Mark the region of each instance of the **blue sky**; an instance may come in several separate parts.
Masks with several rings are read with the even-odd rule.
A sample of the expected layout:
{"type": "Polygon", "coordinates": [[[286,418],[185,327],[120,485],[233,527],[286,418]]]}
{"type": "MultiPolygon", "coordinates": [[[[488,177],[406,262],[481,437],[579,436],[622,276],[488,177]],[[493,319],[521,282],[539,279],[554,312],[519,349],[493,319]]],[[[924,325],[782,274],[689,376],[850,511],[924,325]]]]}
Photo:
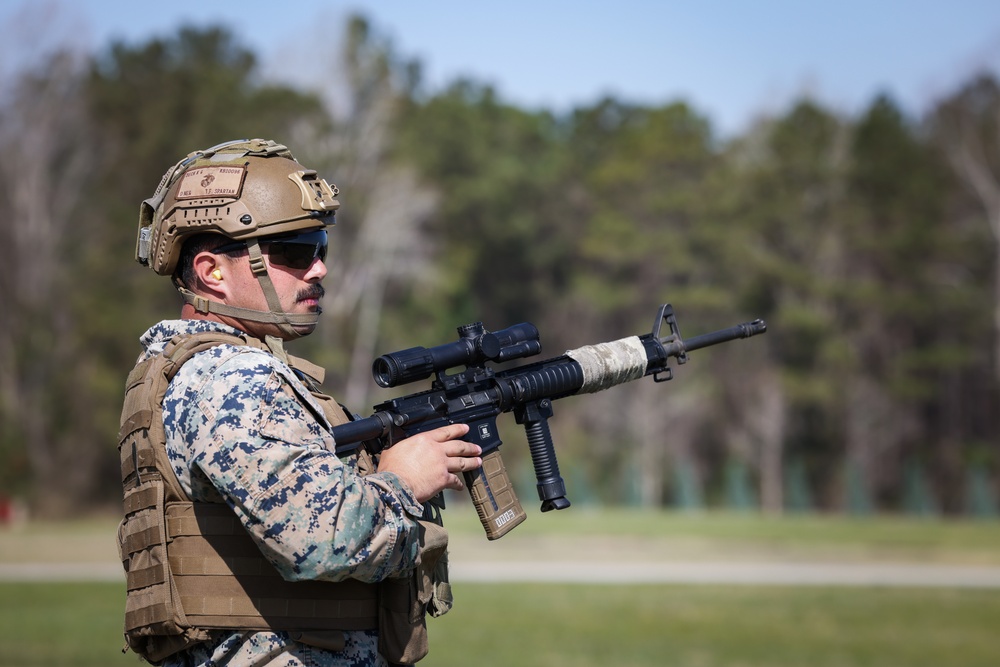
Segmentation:
{"type": "MultiPolygon", "coordinates": [[[[503,2],[384,0],[355,1],[175,0],[154,3],[131,0],[4,0],[0,15],[8,39],[17,12],[45,13],[45,33],[51,41],[66,35],[90,48],[102,47],[112,38],[134,42],[173,32],[179,24],[224,23],[260,56],[268,72],[276,76],[302,76],[302,63],[335,49],[343,19],[353,10],[368,16],[375,28],[391,38],[397,53],[423,62],[426,82],[434,88],[463,75],[495,86],[503,99],[528,108],[548,108],[558,112],[597,101],[604,93],[637,103],[659,104],[682,99],[710,118],[720,133],[738,132],[759,113],[782,113],[791,101],[806,93],[844,114],[859,112],[880,92],[888,92],[911,113],[918,113],[983,67],[1000,72],[1000,3],[996,0],[839,0],[835,3],[804,0],[719,0],[715,2],[628,0],[598,2],[558,0],[508,0],[503,2]]],[[[39,39],[38,31],[16,34],[22,41],[39,39]]]]}

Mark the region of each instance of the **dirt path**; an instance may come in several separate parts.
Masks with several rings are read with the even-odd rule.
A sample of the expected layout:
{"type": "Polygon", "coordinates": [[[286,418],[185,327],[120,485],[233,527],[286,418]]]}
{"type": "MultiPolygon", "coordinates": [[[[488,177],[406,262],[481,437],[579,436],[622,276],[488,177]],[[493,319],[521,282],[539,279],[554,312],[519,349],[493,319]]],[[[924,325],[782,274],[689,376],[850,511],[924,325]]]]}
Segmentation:
{"type": "Polygon", "coordinates": [[[500,582],[601,583],[616,584],[653,583],[702,584],[861,586],[903,586],[1000,588],[1000,571],[999,567],[876,563],[729,562],[631,562],[619,564],[587,562],[522,562],[470,563],[455,562],[452,566],[452,577],[455,581],[500,582]]]}
{"type": "MultiPolygon", "coordinates": [[[[612,539],[582,536],[511,535],[492,543],[478,533],[468,534],[457,532],[449,548],[452,578],[456,582],[652,583],[859,586],[910,586],[1000,588],[1000,563],[962,556],[961,552],[944,559],[941,553],[906,551],[901,552],[846,549],[770,548],[736,546],[696,540],[625,537],[612,539]]],[[[108,521],[56,531],[0,530],[0,581],[124,581],[123,572],[115,550],[115,523],[108,521]]]]}
{"type": "MultiPolygon", "coordinates": [[[[613,563],[589,561],[513,561],[465,562],[454,560],[451,565],[452,581],[457,582],[500,583],[523,582],[632,584],[638,583],[768,585],[853,586],[899,586],[977,588],[1000,588],[1000,567],[914,564],[904,563],[700,562],[643,562],[613,563]]],[[[55,582],[78,581],[123,581],[121,566],[116,563],[2,563],[0,567],[0,581],[55,582]]]]}

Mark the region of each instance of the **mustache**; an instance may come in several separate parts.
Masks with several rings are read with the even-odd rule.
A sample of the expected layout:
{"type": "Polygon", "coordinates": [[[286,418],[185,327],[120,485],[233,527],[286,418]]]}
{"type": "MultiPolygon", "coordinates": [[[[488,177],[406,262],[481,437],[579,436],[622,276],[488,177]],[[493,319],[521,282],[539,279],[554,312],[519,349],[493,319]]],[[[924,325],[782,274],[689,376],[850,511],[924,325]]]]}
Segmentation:
{"type": "Polygon", "coordinates": [[[321,299],[325,294],[325,288],[319,284],[314,284],[300,291],[297,295],[297,300],[316,299],[321,299]]]}

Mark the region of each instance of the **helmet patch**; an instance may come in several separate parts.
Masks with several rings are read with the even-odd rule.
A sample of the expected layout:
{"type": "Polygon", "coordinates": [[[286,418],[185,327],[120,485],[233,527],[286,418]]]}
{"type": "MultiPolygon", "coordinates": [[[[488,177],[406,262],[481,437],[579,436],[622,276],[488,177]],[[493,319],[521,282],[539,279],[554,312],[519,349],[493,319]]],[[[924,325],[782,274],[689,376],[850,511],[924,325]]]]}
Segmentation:
{"type": "Polygon", "coordinates": [[[176,194],[176,199],[181,200],[225,197],[230,198],[239,198],[246,172],[245,166],[207,166],[188,170],[183,176],[176,194]]]}

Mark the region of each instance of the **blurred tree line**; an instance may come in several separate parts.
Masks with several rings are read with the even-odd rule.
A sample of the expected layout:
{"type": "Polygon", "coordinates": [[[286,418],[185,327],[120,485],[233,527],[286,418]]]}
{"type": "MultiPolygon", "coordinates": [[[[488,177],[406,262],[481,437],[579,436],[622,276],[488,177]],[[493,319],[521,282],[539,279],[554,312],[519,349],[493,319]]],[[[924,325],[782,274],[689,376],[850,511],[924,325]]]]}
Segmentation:
{"type": "MultiPolygon", "coordinates": [[[[361,414],[388,395],[370,381],[370,359],[386,351],[453,341],[459,324],[482,320],[491,330],[528,320],[540,327],[545,358],[572,347],[649,332],[659,303],[671,302],[687,337],[761,316],[770,324],[767,335],[697,353],[669,385],[637,382],[600,394],[559,401],[551,427],[573,501],[700,507],[995,514],[1000,448],[1000,84],[988,73],[961,83],[924,118],[910,118],[889,97],[880,97],[856,117],[845,117],[807,99],[723,142],[706,118],[683,100],[653,108],[610,98],[563,115],[506,105],[489,86],[465,80],[430,93],[421,84],[420,63],[404,58],[360,16],[349,21],[339,48],[310,62],[315,90],[264,81],[255,55],[223,28],[189,28],[143,43],[114,43],[90,56],[60,50],[1,76],[0,131],[5,149],[0,168],[0,495],[26,497],[38,514],[56,515],[114,504],[120,495],[116,441],[122,386],[146,327],[180,310],[171,285],[133,262],[138,203],[152,194],[164,170],[190,151],[238,137],[274,137],[343,190],[332,240],[324,320],[318,332],[293,348],[329,368],[327,388],[361,414]]],[[[512,419],[502,421],[508,466],[528,471],[527,451],[512,419]]],[[[527,471],[518,485],[525,501],[535,496],[527,471]]]]}

